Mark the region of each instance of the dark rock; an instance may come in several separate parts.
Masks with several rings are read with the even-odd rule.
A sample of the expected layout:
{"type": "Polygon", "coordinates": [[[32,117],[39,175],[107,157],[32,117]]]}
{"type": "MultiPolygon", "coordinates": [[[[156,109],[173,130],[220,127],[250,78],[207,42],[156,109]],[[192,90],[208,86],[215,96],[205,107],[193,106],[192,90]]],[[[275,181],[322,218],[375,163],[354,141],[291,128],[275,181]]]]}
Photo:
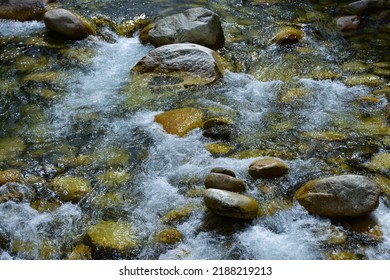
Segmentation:
{"type": "Polygon", "coordinates": [[[150,43],[157,47],[168,44],[189,42],[205,46],[212,49],[220,49],[224,44],[224,35],[220,20],[217,14],[207,9],[201,8],[192,8],[181,13],[169,16],[158,20],[147,27],[140,39],[145,43],[150,43]]]}
{"type": "Polygon", "coordinates": [[[211,138],[217,140],[223,140],[227,141],[230,139],[231,135],[231,131],[230,126],[224,125],[217,125],[204,130],[203,135],[204,137],[211,138]]]}
{"type": "Polygon", "coordinates": [[[64,9],[52,9],[45,13],[44,19],[46,27],[50,30],[62,35],[70,39],[78,40],[83,39],[90,35],[95,35],[96,31],[92,24],[82,17],[64,9]]]}
{"type": "Polygon", "coordinates": [[[351,3],[347,5],[347,11],[353,14],[361,15],[363,14],[375,12],[380,11],[384,9],[390,5],[390,1],[386,0],[359,0],[361,1],[356,1],[351,3]]]}
{"type": "Polygon", "coordinates": [[[35,20],[39,20],[43,18],[45,11],[45,2],[42,0],[0,0],[0,19],[9,19],[22,21],[35,20]]]}
{"type": "Polygon", "coordinates": [[[310,181],[305,184],[295,192],[295,197],[302,206],[308,211],[313,214],[326,217],[354,217],[366,215],[373,211],[378,206],[379,200],[380,189],[378,185],[370,179],[359,175],[340,175],[342,176],[337,176],[314,180],[310,181]]]}

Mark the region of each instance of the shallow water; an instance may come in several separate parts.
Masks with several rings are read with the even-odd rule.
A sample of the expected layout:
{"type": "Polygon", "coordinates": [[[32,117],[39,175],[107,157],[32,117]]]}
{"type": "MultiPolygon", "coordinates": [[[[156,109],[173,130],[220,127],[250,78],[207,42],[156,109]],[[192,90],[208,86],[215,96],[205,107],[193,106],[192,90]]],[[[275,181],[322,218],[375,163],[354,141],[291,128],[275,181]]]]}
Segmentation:
{"type": "MultiPolygon", "coordinates": [[[[377,102],[360,102],[362,97],[371,95],[373,89],[365,85],[347,86],[342,79],[350,74],[341,70],[345,61],[354,61],[354,51],[349,48],[345,38],[327,27],[320,29],[321,24],[328,25],[331,17],[316,5],[306,2],[300,6],[291,1],[277,5],[253,5],[244,1],[177,1],[177,6],[168,1],[92,1],[68,1],[62,5],[89,16],[103,15],[116,23],[145,13],[147,17],[168,14],[185,7],[206,6],[220,13],[228,41],[221,53],[234,67],[234,72],[227,71],[221,81],[209,86],[157,90],[134,79],[129,71],[153,46],[139,44],[136,34],[133,38],[120,37],[111,30],[103,28],[101,36],[75,43],[59,42],[51,44],[30,39],[44,37],[44,25],[39,22],[0,21],[1,71],[0,122],[2,143],[20,143],[0,153],[0,169],[20,169],[27,181],[22,184],[14,183],[23,195],[21,199],[0,203],[0,259],[65,259],[78,244],[84,244],[88,228],[103,219],[130,223],[142,244],[129,258],[137,259],[337,259],[339,252],[347,252],[350,258],[365,259],[390,259],[390,215],[388,198],[382,194],[378,209],[372,213],[383,237],[352,231],[335,221],[310,215],[293,199],[292,194],[301,184],[311,179],[331,175],[353,173],[372,177],[389,175],[385,172],[369,172],[360,165],[378,153],[389,152],[390,132],[384,116],[385,96],[377,96],[377,102]],[[204,178],[216,166],[228,168],[247,184],[247,192],[264,206],[263,215],[252,221],[244,221],[216,216],[204,209],[202,194],[204,178]],[[229,117],[234,121],[231,139],[226,142],[233,150],[224,155],[212,155],[204,144],[218,142],[203,136],[200,128],[181,138],[166,133],[153,119],[161,111],[188,106],[199,108],[207,115],[229,117]],[[281,179],[252,181],[247,171],[248,167],[259,155],[259,151],[276,154],[289,165],[289,173],[281,179]],[[64,174],[82,177],[91,183],[91,191],[77,203],[61,201],[49,185],[53,179],[64,174]],[[304,41],[295,47],[278,48],[268,43],[278,26],[291,21],[297,21],[305,33],[304,41]],[[176,244],[163,244],[156,242],[155,234],[172,224],[183,236],[176,244]],[[25,85],[20,81],[32,72],[59,72],[54,81],[36,85],[25,85]],[[167,212],[185,206],[193,208],[184,219],[168,223],[163,220],[167,212]],[[30,204],[37,199],[59,203],[53,210],[38,211],[30,204]],[[48,61],[37,69],[26,68],[30,61],[26,56],[35,59],[44,58],[48,61]],[[319,79],[316,75],[319,69],[342,75],[334,79],[319,79]],[[306,12],[320,13],[319,20],[299,20],[306,12]],[[113,194],[121,199],[99,205],[101,198],[113,194]],[[106,174],[121,174],[125,176],[112,178],[106,174]],[[341,236],[344,241],[331,241],[341,236]]],[[[381,50],[374,49],[363,61],[372,63],[387,61],[381,50]]],[[[0,187],[0,195],[8,191],[5,185],[0,187]]],[[[108,258],[123,258],[114,254],[108,258]]],[[[389,80],[383,77],[383,85],[389,80]]]]}

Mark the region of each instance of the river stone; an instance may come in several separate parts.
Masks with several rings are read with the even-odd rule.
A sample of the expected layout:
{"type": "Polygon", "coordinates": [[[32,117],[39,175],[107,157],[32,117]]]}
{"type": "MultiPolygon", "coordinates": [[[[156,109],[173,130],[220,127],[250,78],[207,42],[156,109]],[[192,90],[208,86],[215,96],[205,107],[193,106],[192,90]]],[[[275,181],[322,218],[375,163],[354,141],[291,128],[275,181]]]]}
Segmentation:
{"type": "Polygon", "coordinates": [[[7,19],[23,21],[34,20],[39,20],[43,18],[45,11],[45,2],[42,0],[0,0],[0,19],[7,19]]]}
{"type": "Polygon", "coordinates": [[[8,170],[0,171],[0,186],[6,183],[11,182],[21,182],[22,178],[22,175],[20,171],[15,169],[10,169],[8,170]]]}
{"type": "Polygon", "coordinates": [[[96,32],[92,24],[82,17],[71,12],[67,10],[58,8],[60,9],[53,9],[46,12],[44,16],[44,20],[46,27],[50,30],[60,34],[70,39],[83,39],[90,35],[95,35],[96,32]]]}
{"type": "Polygon", "coordinates": [[[382,153],[375,155],[370,161],[364,164],[365,167],[371,171],[375,172],[379,172],[384,173],[388,175],[390,175],[390,153],[382,153]]]}
{"type": "Polygon", "coordinates": [[[90,244],[93,252],[94,257],[100,258],[104,258],[111,255],[117,253],[126,256],[130,255],[139,245],[139,241],[133,230],[131,224],[124,222],[106,221],[102,221],[90,227],[87,231],[87,240],[90,244]]]}
{"type": "Polygon", "coordinates": [[[157,47],[169,44],[186,42],[198,44],[213,49],[220,49],[224,44],[224,35],[219,16],[210,10],[203,8],[192,8],[180,13],[160,19],[148,26],[141,37],[142,43],[150,43],[157,47]]]}
{"type": "Polygon", "coordinates": [[[246,187],[243,181],[234,177],[225,174],[217,173],[210,173],[206,178],[204,183],[207,190],[208,189],[218,189],[230,191],[235,192],[241,192],[245,191],[246,187]]]}
{"type": "Polygon", "coordinates": [[[168,227],[162,230],[157,233],[155,239],[157,243],[168,244],[172,245],[177,243],[182,240],[182,235],[180,231],[179,231],[174,227],[168,227]]]}
{"type": "Polygon", "coordinates": [[[333,218],[338,217],[353,217],[362,216],[370,213],[378,206],[379,200],[380,189],[378,185],[370,179],[359,175],[340,175],[342,176],[337,176],[313,180],[306,183],[295,192],[295,197],[302,206],[309,212],[316,215],[333,218]]]}
{"type": "Polygon", "coordinates": [[[214,189],[206,189],[204,196],[204,201],[207,208],[211,211],[217,214],[224,216],[243,219],[253,219],[257,217],[258,209],[259,206],[257,201],[254,198],[247,196],[224,190],[214,189]]]}
{"type": "Polygon", "coordinates": [[[91,191],[91,186],[89,181],[85,179],[80,177],[66,176],[59,176],[55,178],[50,184],[53,190],[59,195],[60,199],[64,201],[68,201],[76,203],[80,201],[85,195],[91,191]]]}
{"type": "Polygon", "coordinates": [[[338,30],[341,31],[350,31],[357,30],[359,27],[360,21],[360,17],[358,16],[345,16],[337,19],[336,24],[338,30]]]}
{"type": "Polygon", "coordinates": [[[184,44],[172,44],[160,47],[155,49],[150,52],[133,67],[132,72],[142,74],[150,73],[168,75],[183,80],[182,85],[208,84],[216,81],[221,77],[224,68],[222,59],[215,51],[199,45],[183,43],[184,44]]]}
{"type": "Polygon", "coordinates": [[[288,170],[288,166],[281,160],[276,158],[265,158],[254,161],[249,167],[249,173],[254,180],[262,178],[268,179],[280,177],[284,175],[288,170]]]}
{"type": "Polygon", "coordinates": [[[192,108],[188,107],[189,108],[182,108],[164,112],[155,116],[155,122],[161,124],[166,132],[172,134],[177,135],[181,137],[185,136],[188,132],[194,129],[202,126],[202,112],[196,108],[192,108]]]}

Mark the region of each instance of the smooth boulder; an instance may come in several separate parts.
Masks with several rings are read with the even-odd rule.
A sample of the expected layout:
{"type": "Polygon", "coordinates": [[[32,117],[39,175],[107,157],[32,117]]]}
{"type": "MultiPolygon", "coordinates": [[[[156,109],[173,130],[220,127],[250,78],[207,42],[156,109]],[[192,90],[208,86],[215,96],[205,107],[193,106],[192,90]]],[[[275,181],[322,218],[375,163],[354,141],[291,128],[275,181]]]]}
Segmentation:
{"type": "Polygon", "coordinates": [[[144,43],[150,43],[157,47],[168,44],[189,42],[201,45],[213,49],[220,49],[224,44],[224,35],[219,16],[210,10],[203,8],[192,8],[180,13],[163,18],[160,19],[146,27],[141,34],[141,41],[144,43]]]}
{"type": "Polygon", "coordinates": [[[0,19],[7,19],[23,21],[34,20],[38,20],[42,19],[45,13],[45,6],[46,2],[42,0],[0,0],[0,19]]]}
{"type": "Polygon", "coordinates": [[[336,22],[337,28],[340,31],[353,31],[358,29],[360,24],[360,17],[356,15],[354,16],[346,16],[338,18],[336,22]]]}
{"type": "Polygon", "coordinates": [[[47,28],[52,31],[66,37],[70,39],[77,40],[83,39],[90,35],[95,35],[96,31],[91,23],[82,17],[71,12],[67,10],[59,8],[60,9],[53,9],[46,12],[44,16],[44,21],[47,28]]]}
{"type": "Polygon", "coordinates": [[[224,69],[222,60],[218,54],[211,49],[195,44],[184,43],[182,44],[172,44],[163,46],[155,49],[150,52],[144,57],[133,67],[132,72],[134,74],[144,74],[149,73],[163,75],[168,75],[176,78],[182,81],[181,85],[209,84],[219,79],[222,75],[224,69]]]}
{"type": "Polygon", "coordinates": [[[344,217],[356,217],[366,215],[373,211],[378,205],[379,201],[380,187],[373,181],[366,177],[358,175],[342,175],[313,180],[305,184],[295,192],[295,197],[300,204],[310,213],[316,215],[333,218],[344,217]]]}
{"type": "Polygon", "coordinates": [[[209,188],[225,190],[235,192],[244,192],[246,188],[245,183],[241,180],[231,176],[224,174],[212,172],[206,177],[205,181],[205,185],[206,189],[211,189],[209,188]]]}
{"type": "Polygon", "coordinates": [[[245,219],[253,219],[257,217],[258,210],[259,204],[254,198],[247,196],[224,190],[214,189],[206,189],[204,196],[204,201],[207,208],[211,211],[219,215],[236,218],[245,219]]]}
{"type": "Polygon", "coordinates": [[[199,109],[188,107],[182,108],[164,112],[159,114],[155,116],[154,121],[162,125],[164,129],[167,133],[176,135],[180,137],[184,136],[189,132],[194,129],[202,127],[202,113],[199,109]]]}
{"type": "Polygon", "coordinates": [[[268,179],[277,178],[282,176],[286,173],[288,172],[288,167],[282,160],[275,158],[264,158],[255,161],[249,166],[249,170],[248,171],[251,177],[256,180],[257,179],[262,179],[260,178],[268,179]]]}

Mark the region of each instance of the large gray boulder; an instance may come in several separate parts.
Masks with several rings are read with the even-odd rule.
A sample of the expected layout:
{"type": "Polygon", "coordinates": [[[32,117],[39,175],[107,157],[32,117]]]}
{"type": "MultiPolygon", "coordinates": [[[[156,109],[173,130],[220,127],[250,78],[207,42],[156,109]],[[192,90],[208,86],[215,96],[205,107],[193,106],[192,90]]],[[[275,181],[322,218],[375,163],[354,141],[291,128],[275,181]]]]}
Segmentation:
{"type": "Polygon", "coordinates": [[[249,196],[238,194],[234,192],[224,190],[216,189],[207,189],[204,194],[204,201],[207,208],[211,211],[219,215],[236,218],[245,219],[253,219],[257,217],[258,210],[259,206],[258,202],[253,198],[249,196]]]}
{"type": "Polygon", "coordinates": [[[64,9],[58,8],[60,9],[53,9],[46,12],[44,16],[44,21],[47,28],[52,31],[59,34],[64,36],[70,39],[78,40],[79,39],[83,39],[90,35],[95,35],[96,32],[93,25],[84,18],[69,11],[64,9]]]}
{"type": "Polygon", "coordinates": [[[0,19],[7,19],[23,21],[34,20],[39,20],[43,18],[45,12],[45,8],[46,2],[42,0],[0,0],[0,19]]]}
{"type": "Polygon", "coordinates": [[[196,44],[182,43],[184,44],[171,44],[159,47],[151,51],[134,66],[132,70],[133,73],[145,74],[146,73],[160,74],[172,76],[181,81],[183,85],[204,84],[212,83],[222,76],[223,68],[223,63],[222,59],[217,53],[210,49],[196,44]]]}
{"type": "Polygon", "coordinates": [[[308,182],[295,192],[295,197],[302,206],[311,213],[317,215],[325,217],[355,217],[365,215],[370,213],[378,206],[380,190],[379,186],[373,181],[367,177],[356,175],[340,175],[342,176],[337,176],[313,180],[308,182]]]}
{"type": "Polygon", "coordinates": [[[157,47],[168,44],[177,43],[186,43],[184,42],[194,43],[205,46],[212,49],[220,49],[224,44],[224,35],[219,16],[210,10],[203,8],[192,8],[180,13],[163,18],[158,20],[145,28],[141,34],[141,41],[144,43],[150,43],[157,47]]]}

